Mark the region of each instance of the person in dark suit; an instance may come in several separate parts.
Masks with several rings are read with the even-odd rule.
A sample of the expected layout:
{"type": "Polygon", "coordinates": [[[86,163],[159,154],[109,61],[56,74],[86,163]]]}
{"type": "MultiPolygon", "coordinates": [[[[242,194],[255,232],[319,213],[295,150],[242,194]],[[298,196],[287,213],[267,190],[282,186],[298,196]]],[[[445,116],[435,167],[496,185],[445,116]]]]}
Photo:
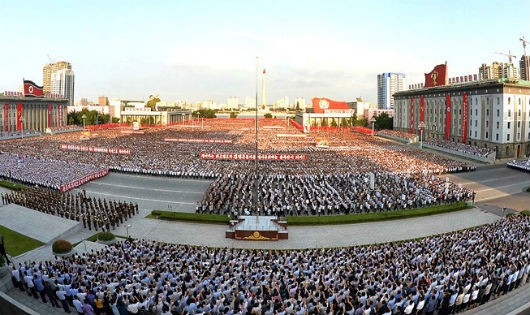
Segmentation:
{"type": "Polygon", "coordinates": [[[3,235],[0,234],[0,255],[4,257],[5,257],[6,263],[8,264],[12,263],[11,262],[8,257],[5,248],[4,239],[3,235]]]}

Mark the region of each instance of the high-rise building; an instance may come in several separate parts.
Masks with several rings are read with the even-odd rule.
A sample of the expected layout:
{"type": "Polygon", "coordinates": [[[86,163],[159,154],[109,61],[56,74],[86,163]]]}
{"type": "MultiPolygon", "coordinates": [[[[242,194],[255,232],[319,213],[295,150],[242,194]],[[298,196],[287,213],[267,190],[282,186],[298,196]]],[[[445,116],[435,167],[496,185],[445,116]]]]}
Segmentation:
{"type": "Polygon", "coordinates": [[[394,109],[394,99],[393,94],[397,92],[405,90],[405,81],[406,75],[402,73],[382,73],[377,76],[377,80],[378,100],[377,104],[379,109],[394,109]]]}
{"type": "Polygon", "coordinates": [[[98,99],[98,105],[101,106],[105,106],[109,105],[109,102],[108,97],[104,96],[99,96],[98,99]]]}
{"type": "Polygon", "coordinates": [[[520,79],[523,80],[530,81],[530,73],[529,69],[530,65],[530,56],[525,56],[523,55],[519,63],[520,65],[520,79]]]}
{"type": "Polygon", "coordinates": [[[72,69],[72,67],[70,63],[65,61],[58,61],[58,62],[46,64],[43,68],[43,87],[44,93],[51,93],[52,85],[51,79],[52,77],[52,73],[53,73],[59,70],[66,69],[72,69]]]}
{"type": "Polygon", "coordinates": [[[511,63],[502,63],[495,61],[490,65],[486,64],[482,64],[479,69],[479,78],[482,80],[494,79],[505,78],[519,78],[519,69],[511,63]]]}
{"type": "Polygon", "coordinates": [[[43,68],[43,89],[44,93],[51,93],[58,94],[62,95],[69,100],[68,106],[74,106],[74,74],[70,63],[65,61],[58,61],[60,62],[46,64],[43,68]]]}

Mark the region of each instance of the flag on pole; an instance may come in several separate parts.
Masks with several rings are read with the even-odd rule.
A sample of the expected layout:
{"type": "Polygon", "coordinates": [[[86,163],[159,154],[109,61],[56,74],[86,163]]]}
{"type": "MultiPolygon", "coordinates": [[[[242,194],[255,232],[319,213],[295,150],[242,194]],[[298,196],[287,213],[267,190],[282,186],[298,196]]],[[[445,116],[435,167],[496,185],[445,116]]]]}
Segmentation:
{"type": "Polygon", "coordinates": [[[33,81],[29,80],[24,80],[24,96],[39,97],[44,97],[43,88],[44,87],[40,86],[36,85],[33,81]]]}

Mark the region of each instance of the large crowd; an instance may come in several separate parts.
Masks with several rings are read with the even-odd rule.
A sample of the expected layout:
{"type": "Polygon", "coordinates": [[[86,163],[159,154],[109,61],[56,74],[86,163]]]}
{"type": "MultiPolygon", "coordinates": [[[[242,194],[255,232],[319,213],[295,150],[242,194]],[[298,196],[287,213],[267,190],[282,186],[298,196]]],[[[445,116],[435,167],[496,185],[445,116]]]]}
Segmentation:
{"type": "Polygon", "coordinates": [[[76,180],[104,170],[102,167],[92,164],[79,163],[54,159],[47,157],[40,157],[19,153],[20,154],[4,153],[0,152],[0,177],[8,178],[15,181],[26,184],[35,185],[59,189],[64,185],[72,182],[76,180]]]}
{"type": "Polygon", "coordinates": [[[385,129],[377,132],[377,135],[389,136],[394,137],[400,138],[406,140],[410,140],[418,137],[418,135],[413,133],[409,133],[404,131],[393,130],[385,129]]]}
{"type": "Polygon", "coordinates": [[[49,261],[29,262],[12,267],[13,282],[21,291],[68,311],[75,309],[81,314],[109,314],[118,315],[144,313],[155,314],[350,314],[432,314],[436,311],[441,315],[462,311],[483,304],[527,283],[530,267],[529,217],[513,216],[484,226],[410,241],[345,248],[295,250],[289,251],[198,247],[162,243],[145,240],[128,240],[108,246],[104,249],[49,261]]]}
{"type": "Polygon", "coordinates": [[[450,150],[463,153],[469,155],[481,157],[486,157],[495,151],[493,148],[480,147],[467,144],[450,141],[439,139],[428,139],[430,140],[424,141],[424,143],[432,146],[439,147],[450,150]]]}
{"type": "Polygon", "coordinates": [[[138,213],[138,205],[136,204],[98,198],[87,196],[85,191],[77,192],[69,192],[63,193],[57,190],[40,187],[34,187],[18,191],[1,194],[2,204],[8,204],[13,203],[45,213],[84,223],[83,224],[84,228],[107,231],[113,230],[133,215],[138,213]]]}
{"type": "Polygon", "coordinates": [[[373,178],[368,174],[350,173],[348,174],[311,175],[296,176],[292,175],[260,175],[256,181],[254,175],[241,175],[235,174],[218,177],[210,186],[204,199],[197,206],[197,212],[203,212],[221,214],[233,216],[258,214],[280,216],[321,215],[328,215],[373,212],[422,207],[437,204],[469,200],[473,198],[473,191],[444,180],[432,174],[424,173],[407,174],[385,173],[374,173],[373,178]],[[257,208],[252,207],[256,190],[254,184],[258,182],[257,193],[257,208]]]}
{"type": "MultiPolygon", "coordinates": [[[[266,212],[327,213],[343,213],[382,209],[386,210],[411,206],[410,201],[403,202],[402,195],[409,195],[415,181],[410,174],[438,174],[472,170],[473,166],[421,150],[343,129],[323,134],[303,134],[284,120],[259,120],[259,153],[277,153],[304,154],[308,159],[301,161],[259,161],[258,170],[260,177],[259,199],[264,200],[272,196],[274,201],[262,201],[261,208],[266,212]],[[355,194],[362,189],[361,182],[368,172],[377,174],[375,193],[355,194]],[[388,178],[399,183],[410,182],[411,187],[385,187],[388,178]],[[320,148],[316,145],[324,140],[328,144],[328,148],[320,148]],[[300,189],[305,190],[302,195],[295,196],[300,189]],[[282,177],[288,178],[291,183],[287,183],[282,177]]],[[[2,150],[16,157],[28,152],[39,155],[42,161],[60,161],[74,165],[85,165],[124,172],[185,177],[215,179],[200,203],[201,211],[224,213],[232,206],[237,206],[237,213],[245,213],[245,208],[250,208],[252,177],[255,173],[254,161],[214,160],[200,159],[200,153],[254,153],[255,147],[254,121],[242,119],[212,119],[198,126],[178,125],[162,128],[144,130],[144,134],[129,134],[126,129],[94,130],[87,140],[80,140],[81,134],[76,132],[23,141],[10,141],[3,143],[2,150]],[[130,149],[130,155],[95,152],[67,151],[59,149],[62,144],[81,144],[85,146],[130,149]],[[164,140],[175,139],[193,139],[194,142],[169,142],[164,140]],[[227,143],[215,143],[208,140],[222,140],[227,143]]],[[[16,173],[19,180],[55,188],[57,184],[50,182],[49,177],[61,177],[79,172],[83,169],[76,166],[66,171],[56,170],[50,173],[16,173]],[[33,177],[42,177],[39,181],[33,177]]],[[[414,205],[444,201],[432,187],[414,187],[422,190],[421,196],[411,201],[414,205]]],[[[444,194],[444,198],[467,199],[470,192],[455,190],[452,185],[444,194]]]]}

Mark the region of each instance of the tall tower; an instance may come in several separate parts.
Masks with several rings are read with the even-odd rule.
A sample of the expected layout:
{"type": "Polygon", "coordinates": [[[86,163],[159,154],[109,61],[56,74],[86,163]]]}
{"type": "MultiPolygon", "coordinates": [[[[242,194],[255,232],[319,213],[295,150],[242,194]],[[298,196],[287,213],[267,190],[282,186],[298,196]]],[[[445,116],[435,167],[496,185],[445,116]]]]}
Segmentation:
{"type": "Polygon", "coordinates": [[[267,105],[267,82],[266,69],[263,69],[262,76],[262,109],[265,109],[267,105]]]}
{"type": "Polygon", "coordinates": [[[402,73],[383,73],[377,75],[377,82],[378,100],[377,104],[379,109],[394,109],[394,101],[393,94],[397,92],[405,90],[405,81],[406,75],[402,73]]]}
{"type": "Polygon", "coordinates": [[[70,69],[63,69],[52,72],[51,79],[51,85],[50,92],[56,94],[62,95],[65,98],[69,100],[68,106],[74,106],[74,72],[70,69]]]}
{"type": "Polygon", "coordinates": [[[52,78],[53,73],[54,73],[60,70],[66,69],[71,70],[72,68],[71,64],[69,62],[63,61],[58,61],[58,62],[46,64],[43,68],[43,89],[44,93],[48,93],[52,92],[53,87],[52,78]]]}

